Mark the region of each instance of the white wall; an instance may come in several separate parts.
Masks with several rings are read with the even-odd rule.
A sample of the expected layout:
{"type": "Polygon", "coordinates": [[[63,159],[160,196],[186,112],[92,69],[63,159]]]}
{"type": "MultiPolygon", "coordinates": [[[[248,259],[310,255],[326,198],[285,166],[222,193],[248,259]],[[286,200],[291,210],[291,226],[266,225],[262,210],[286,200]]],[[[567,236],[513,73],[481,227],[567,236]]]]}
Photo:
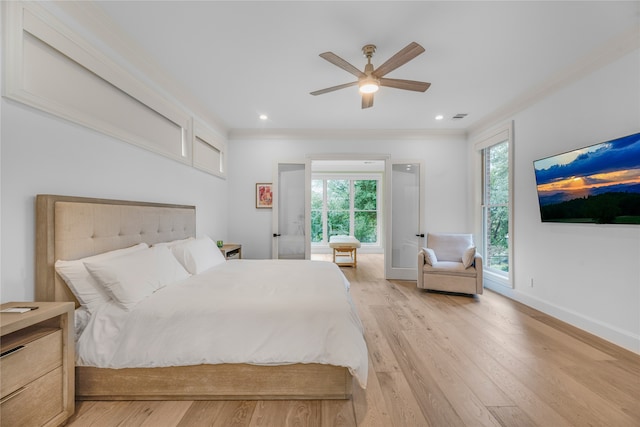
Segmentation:
{"type": "Polygon", "coordinates": [[[423,184],[426,209],[424,221],[425,231],[470,231],[471,218],[468,211],[468,171],[466,138],[462,136],[435,135],[419,140],[360,140],[338,139],[324,140],[292,139],[288,140],[252,139],[232,140],[228,141],[229,215],[229,240],[243,244],[243,258],[271,258],[272,210],[255,209],[255,184],[259,182],[271,182],[276,161],[304,160],[307,155],[368,153],[390,155],[392,160],[422,160],[425,164],[425,180],[423,184]]]}
{"type": "MultiPolygon", "coordinates": [[[[0,303],[2,300],[2,261],[1,263],[2,257],[2,225],[1,227],[2,219],[2,171],[1,167],[2,163],[2,119],[2,106],[4,102],[0,101],[0,303]]],[[[4,67],[0,66],[0,82],[4,81],[4,67]]],[[[0,22],[4,22],[3,19],[4,8],[0,7],[0,22]]],[[[4,42],[0,46],[0,57],[3,57],[4,42]]]]}
{"type": "Polygon", "coordinates": [[[555,93],[514,116],[515,180],[514,222],[515,228],[514,290],[501,290],[516,299],[632,350],[640,353],[640,226],[542,223],[540,219],[533,166],[534,160],[640,131],[640,51],[635,51],[555,93]]]}
{"type": "Polygon", "coordinates": [[[227,216],[227,182],[221,179],[175,161],[60,119],[3,98],[1,108],[2,133],[1,176],[1,253],[1,301],[32,300],[34,296],[35,194],[54,194],[195,205],[197,209],[197,234],[209,234],[214,240],[221,239],[228,240],[226,232],[227,216]]]}

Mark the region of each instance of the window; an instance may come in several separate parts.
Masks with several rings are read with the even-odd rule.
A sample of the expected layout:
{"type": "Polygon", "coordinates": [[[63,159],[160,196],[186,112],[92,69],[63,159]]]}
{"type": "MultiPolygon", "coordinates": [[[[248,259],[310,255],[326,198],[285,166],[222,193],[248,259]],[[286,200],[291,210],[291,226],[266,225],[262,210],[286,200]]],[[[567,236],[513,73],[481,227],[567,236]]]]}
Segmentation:
{"type": "Polygon", "coordinates": [[[357,180],[353,181],[354,193],[354,236],[362,243],[377,243],[378,239],[378,180],[357,180]]]}
{"type": "Polygon", "coordinates": [[[312,180],[311,203],[311,238],[312,244],[327,244],[331,235],[352,235],[364,244],[379,245],[379,218],[380,178],[374,178],[358,176],[348,177],[316,177],[312,180]]]}
{"type": "Polygon", "coordinates": [[[350,213],[350,180],[341,180],[332,179],[326,181],[326,193],[327,233],[329,237],[333,235],[350,235],[351,226],[350,213]]]}
{"type": "Polygon", "coordinates": [[[508,140],[483,149],[483,175],[484,179],[483,210],[483,231],[485,247],[485,268],[508,274],[509,270],[509,153],[508,140]]]}
{"type": "Polygon", "coordinates": [[[313,179],[311,186],[311,244],[325,241],[324,236],[325,234],[323,225],[324,225],[323,215],[324,207],[324,181],[322,180],[313,179]]]}
{"type": "Polygon", "coordinates": [[[482,252],[484,260],[484,268],[488,279],[495,279],[500,283],[511,285],[513,270],[513,257],[512,174],[512,154],[513,148],[512,137],[512,127],[510,125],[499,130],[475,145],[482,158],[481,167],[481,182],[482,252]]]}

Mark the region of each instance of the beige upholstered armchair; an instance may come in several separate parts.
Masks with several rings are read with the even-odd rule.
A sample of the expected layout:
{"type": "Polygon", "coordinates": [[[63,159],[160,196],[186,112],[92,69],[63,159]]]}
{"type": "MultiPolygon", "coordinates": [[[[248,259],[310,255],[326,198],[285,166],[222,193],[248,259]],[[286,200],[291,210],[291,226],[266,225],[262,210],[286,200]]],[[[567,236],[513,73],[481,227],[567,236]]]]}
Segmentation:
{"type": "Polygon", "coordinates": [[[483,274],[482,257],[476,251],[471,234],[460,234],[428,233],[426,246],[419,251],[418,258],[418,275],[417,286],[423,289],[470,294],[483,294],[483,274]]]}

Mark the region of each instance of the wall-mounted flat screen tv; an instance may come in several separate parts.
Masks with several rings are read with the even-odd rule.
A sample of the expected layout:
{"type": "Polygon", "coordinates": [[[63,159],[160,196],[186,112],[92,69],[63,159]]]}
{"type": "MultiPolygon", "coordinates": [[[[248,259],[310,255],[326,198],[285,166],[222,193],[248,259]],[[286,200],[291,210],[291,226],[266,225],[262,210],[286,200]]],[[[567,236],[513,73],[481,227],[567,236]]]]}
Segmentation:
{"type": "Polygon", "coordinates": [[[640,224],[640,132],[612,140],[534,161],[534,167],[542,222],[614,224],[640,224]]]}

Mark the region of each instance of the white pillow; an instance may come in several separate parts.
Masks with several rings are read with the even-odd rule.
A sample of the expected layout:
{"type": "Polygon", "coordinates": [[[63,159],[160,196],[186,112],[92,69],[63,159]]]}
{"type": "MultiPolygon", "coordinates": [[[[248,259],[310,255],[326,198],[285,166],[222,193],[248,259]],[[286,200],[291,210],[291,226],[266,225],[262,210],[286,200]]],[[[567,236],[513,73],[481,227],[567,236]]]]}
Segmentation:
{"type": "Polygon", "coordinates": [[[433,266],[434,264],[438,262],[436,255],[433,249],[424,247],[423,249],[425,253],[425,262],[428,264],[433,266]]]}
{"type": "Polygon", "coordinates": [[[97,281],[117,303],[128,311],[141,301],[163,287],[188,278],[189,274],[178,262],[167,247],[160,246],[110,259],[94,262],[85,262],[85,267],[97,281]]]}
{"type": "Polygon", "coordinates": [[[107,252],[77,260],[68,261],[62,260],[57,260],[55,264],[56,271],[62,278],[77,298],[79,303],[87,309],[91,313],[96,311],[98,307],[111,299],[104,289],[91,275],[85,267],[84,262],[92,262],[108,259],[149,248],[145,242],[140,244],[130,247],[107,252]]]}
{"type": "Polygon", "coordinates": [[[476,252],[476,247],[474,246],[470,246],[472,247],[467,248],[464,253],[462,257],[462,262],[465,268],[465,269],[469,267],[473,264],[476,252]]]}
{"type": "Polygon", "coordinates": [[[220,250],[214,242],[208,236],[204,236],[173,247],[172,251],[177,260],[184,266],[189,273],[194,274],[198,274],[217,265],[226,261],[220,250]]]}

